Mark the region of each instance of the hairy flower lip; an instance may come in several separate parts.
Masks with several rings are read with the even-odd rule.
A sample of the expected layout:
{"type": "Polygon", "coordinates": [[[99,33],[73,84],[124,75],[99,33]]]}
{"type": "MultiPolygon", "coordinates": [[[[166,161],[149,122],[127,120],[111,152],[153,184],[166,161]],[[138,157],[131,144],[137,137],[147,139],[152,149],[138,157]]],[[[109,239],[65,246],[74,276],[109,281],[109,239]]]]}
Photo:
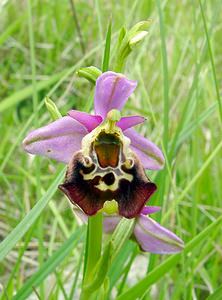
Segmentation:
{"type": "Polygon", "coordinates": [[[67,163],[70,175],[60,189],[68,196],[72,203],[76,203],[78,205],[90,215],[95,213],[102,208],[104,201],[114,199],[118,201],[120,214],[128,218],[132,218],[139,214],[145,204],[156,189],[155,184],[149,181],[146,177],[144,171],[144,167],[148,169],[154,170],[162,168],[164,159],[161,151],[157,146],[134,131],[131,127],[144,122],[145,118],[140,116],[128,116],[120,118],[119,110],[121,110],[125,103],[136,87],[137,83],[120,74],[108,71],[99,76],[96,82],[94,109],[97,115],[91,115],[87,113],[73,110],[68,112],[68,116],[63,117],[51,123],[28,134],[23,143],[23,148],[29,153],[34,154],[43,155],[61,162],[67,163]],[[89,157],[92,141],[89,144],[87,138],[92,133],[97,132],[103,125],[106,135],[114,130],[125,141],[122,152],[119,152],[120,145],[115,145],[111,142],[107,144],[95,146],[95,151],[94,155],[97,159],[94,166],[100,165],[101,170],[107,167],[115,169],[118,165],[119,170],[116,174],[115,183],[108,185],[107,179],[100,174],[95,174],[101,177],[95,179],[88,176],[83,177],[85,181],[81,183],[79,179],[82,173],[75,174],[72,164],[73,162],[73,156],[78,154],[80,149],[84,149],[82,154],[89,157]],[[89,190],[91,187],[91,195],[85,195],[83,191],[87,180],[92,181],[87,183],[89,190]],[[100,197],[100,203],[90,203],[90,197],[100,197]],[[131,164],[124,163],[132,161],[128,153],[133,153],[136,158],[131,164]],[[119,168],[118,161],[122,161],[123,167],[119,168]],[[126,168],[132,165],[131,171],[126,168]],[[74,188],[73,184],[77,181],[78,181],[74,188]],[[70,176],[72,171],[74,177],[70,176]],[[108,113],[108,121],[106,118],[108,113]],[[78,198],[76,202],[74,198],[78,198]]]}
{"type": "Polygon", "coordinates": [[[124,136],[120,129],[116,126],[109,127],[108,124],[113,121],[107,120],[83,138],[82,144],[82,150],[75,154],[69,164],[64,184],[59,187],[66,195],[73,204],[77,204],[87,215],[94,215],[97,211],[101,209],[106,201],[117,200],[119,207],[119,214],[127,218],[133,218],[139,214],[145,204],[156,190],[156,185],[147,178],[141,163],[137,156],[129,149],[130,140],[124,136]],[[89,157],[92,162],[96,167],[86,173],[86,168],[84,165],[85,157],[89,157]],[[105,179],[110,172],[114,173],[113,182],[108,183],[105,179]],[[128,161],[132,161],[130,165],[124,163],[128,161]]]}

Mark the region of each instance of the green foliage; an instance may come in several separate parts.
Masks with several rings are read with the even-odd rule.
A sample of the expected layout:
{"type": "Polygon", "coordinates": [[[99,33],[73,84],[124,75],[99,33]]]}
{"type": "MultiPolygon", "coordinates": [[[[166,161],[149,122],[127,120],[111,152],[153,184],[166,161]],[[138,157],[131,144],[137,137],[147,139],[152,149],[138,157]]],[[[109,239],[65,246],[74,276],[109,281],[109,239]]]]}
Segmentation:
{"type": "Polygon", "coordinates": [[[111,39],[111,33],[112,27],[112,23],[111,20],[108,26],[106,37],[106,41],[104,51],[102,67],[102,71],[105,72],[109,70],[109,63],[110,55],[111,39]]]}
{"type": "Polygon", "coordinates": [[[207,296],[207,300],[221,300],[222,298],[222,286],[221,286],[213,292],[208,298],[207,296]]]}
{"type": "Polygon", "coordinates": [[[117,50],[115,55],[115,59],[114,70],[118,72],[123,72],[124,67],[126,63],[126,60],[131,52],[133,51],[134,47],[138,44],[145,38],[148,33],[147,29],[150,25],[150,21],[141,21],[128,30],[126,30],[123,26],[120,30],[119,35],[117,43],[117,50]]]}
{"type": "Polygon", "coordinates": [[[27,281],[23,286],[13,298],[13,300],[18,300],[27,299],[28,296],[32,293],[33,289],[33,287],[37,288],[39,284],[43,282],[45,278],[54,271],[56,270],[56,269],[59,265],[73,250],[76,246],[82,236],[83,232],[83,228],[80,228],[74,232],[68,240],[64,242],[60,248],[50,257],[47,260],[33,276],[27,280],[27,281]]]}
{"type": "MultiPolygon", "coordinates": [[[[166,158],[166,168],[157,175],[154,171],[147,174],[158,184],[158,192],[151,200],[153,205],[163,205],[162,212],[152,216],[165,226],[176,232],[185,242],[185,250],[182,254],[168,257],[141,253],[134,241],[123,243],[122,236],[118,237],[119,251],[110,263],[108,272],[103,273],[105,280],[97,295],[102,299],[141,299],[145,300],[180,299],[220,299],[221,291],[221,200],[221,182],[222,172],[221,149],[221,92],[220,88],[222,60],[221,47],[222,40],[221,13],[221,1],[151,1],[118,1],[118,5],[109,1],[95,1],[95,8],[91,1],[74,1],[85,51],[83,55],[79,36],[68,1],[30,0],[31,15],[26,1],[12,1],[0,6],[1,27],[0,34],[0,125],[1,140],[0,147],[0,234],[3,241],[0,245],[0,289],[1,299],[26,299],[28,295],[42,299],[78,299],[83,268],[84,233],[74,217],[65,197],[56,191],[65,171],[54,161],[42,158],[34,159],[22,151],[21,143],[27,132],[35,128],[37,119],[40,126],[50,122],[51,117],[46,109],[44,100],[46,96],[53,98],[56,109],[64,116],[69,109],[91,110],[93,87],[80,77],[84,77],[94,84],[102,69],[121,71],[124,65],[127,76],[138,81],[138,87],[122,114],[143,115],[149,120],[137,129],[163,148],[166,158]],[[139,23],[135,23],[152,18],[152,23],[139,23]],[[112,12],[112,31],[109,21],[112,12]],[[97,66],[87,68],[83,66],[97,66]]],[[[95,266],[101,260],[95,254],[95,266]]],[[[103,235],[104,242],[108,242],[110,237],[103,235]]],[[[94,249],[98,254],[101,249],[94,249]]]]}

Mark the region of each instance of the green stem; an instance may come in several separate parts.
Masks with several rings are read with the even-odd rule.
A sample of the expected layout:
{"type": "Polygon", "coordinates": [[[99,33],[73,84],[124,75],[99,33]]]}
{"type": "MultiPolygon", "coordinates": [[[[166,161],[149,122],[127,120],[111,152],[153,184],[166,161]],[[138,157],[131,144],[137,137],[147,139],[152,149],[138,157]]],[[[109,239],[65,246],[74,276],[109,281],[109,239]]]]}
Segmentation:
{"type": "Polygon", "coordinates": [[[87,238],[86,242],[85,261],[85,265],[83,281],[82,286],[82,291],[80,299],[83,300],[88,300],[91,298],[92,294],[87,292],[84,288],[87,284],[89,284],[92,279],[93,271],[101,255],[102,239],[102,231],[103,227],[102,224],[103,218],[102,213],[97,213],[96,215],[88,218],[87,238]]]}
{"type": "Polygon", "coordinates": [[[116,63],[115,68],[114,66],[114,71],[119,73],[123,72],[124,68],[124,63],[126,62],[122,59],[123,60],[119,59],[116,63]]]}

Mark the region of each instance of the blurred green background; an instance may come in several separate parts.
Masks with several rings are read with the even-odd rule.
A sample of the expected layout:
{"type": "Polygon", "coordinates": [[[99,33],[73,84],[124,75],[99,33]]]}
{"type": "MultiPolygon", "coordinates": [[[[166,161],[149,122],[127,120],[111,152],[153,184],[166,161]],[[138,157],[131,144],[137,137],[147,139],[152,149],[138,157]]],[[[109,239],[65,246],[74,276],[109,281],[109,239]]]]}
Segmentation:
{"type": "MultiPolygon", "coordinates": [[[[133,1],[129,0],[109,1],[75,1],[73,10],[70,1],[48,0],[10,1],[0,1],[0,200],[0,239],[3,240],[45,193],[63,166],[45,158],[33,158],[22,151],[21,143],[28,131],[51,121],[43,103],[44,97],[48,94],[54,101],[64,116],[69,109],[92,110],[93,86],[85,80],[77,77],[75,73],[80,67],[94,65],[101,68],[105,36],[109,19],[112,15],[112,37],[110,70],[112,67],[112,59],[115,55],[114,47],[118,32],[123,25],[129,28],[139,21],[152,18],[149,34],[128,59],[125,72],[128,77],[138,81],[138,87],[124,109],[124,114],[140,114],[147,117],[146,125],[138,126],[138,130],[160,146],[164,146],[168,163],[163,171],[147,173],[158,185],[160,191],[151,199],[152,205],[163,205],[162,214],[157,214],[156,218],[164,225],[178,234],[186,243],[222,214],[222,145],[221,138],[222,110],[220,114],[222,67],[222,0],[206,1],[151,1],[147,0],[133,1]]],[[[3,260],[0,267],[0,290],[3,299],[12,299],[12,295],[22,287],[24,283],[47,259],[78,227],[67,200],[58,190],[34,224],[3,260]]],[[[210,236],[206,236],[204,240],[190,255],[182,257],[178,265],[167,273],[162,279],[154,283],[144,299],[205,299],[222,284],[221,274],[222,264],[222,236],[220,226],[210,236]]],[[[82,264],[82,253],[85,245],[80,241],[52,273],[32,290],[33,299],[72,299],[73,295],[77,297],[81,278],[77,276],[82,264]]],[[[134,242],[129,242],[112,273],[113,297],[139,280],[143,274],[157,266],[166,256],[139,254],[134,242]],[[124,285],[120,285],[121,272],[127,265],[131,266],[129,275],[124,285]],[[136,253],[130,262],[131,253],[136,253]]]]}

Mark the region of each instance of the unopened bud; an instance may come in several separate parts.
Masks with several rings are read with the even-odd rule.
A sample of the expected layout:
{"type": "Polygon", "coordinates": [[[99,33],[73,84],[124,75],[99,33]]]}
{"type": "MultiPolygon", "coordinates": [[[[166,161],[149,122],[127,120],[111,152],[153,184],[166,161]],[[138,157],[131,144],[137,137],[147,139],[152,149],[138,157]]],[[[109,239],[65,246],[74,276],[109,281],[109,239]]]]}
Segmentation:
{"type": "Polygon", "coordinates": [[[82,77],[86,79],[94,84],[95,84],[98,77],[102,74],[101,70],[100,70],[97,68],[93,66],[89,66],[91,67],[80,68],[76,73],[79,77],[82,77]]]}
{"type": "Polygon", "coordinates": [[[130,39],[129,44],[132,48],[134,46],[136,45],[142,40],[143,40],[148,33],[147,31],[139,31],[134,37],[130,39]]]}
{"type": "Polygon", "coordinates": [[[50,114],[51,118],[54,120],[56,120],[62,117],[62,116],[58,109],[56,105],[49,97],[45,97],[44,101],[47,109],[50,114]]]}

